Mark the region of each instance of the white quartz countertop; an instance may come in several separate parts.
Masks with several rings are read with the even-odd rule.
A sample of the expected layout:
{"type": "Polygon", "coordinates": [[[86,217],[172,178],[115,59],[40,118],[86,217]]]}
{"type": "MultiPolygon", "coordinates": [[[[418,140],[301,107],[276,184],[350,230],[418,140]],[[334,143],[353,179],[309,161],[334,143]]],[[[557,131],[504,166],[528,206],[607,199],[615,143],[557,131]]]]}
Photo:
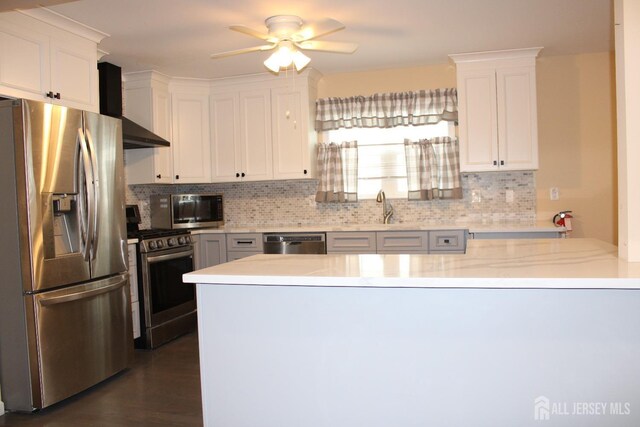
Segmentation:
{"type": "Polygon", "coordinates": [[[450,288],[551,288],[574,289],[640,289],[640,263],[628,263],[618,259],[616,246],[594,239],[557,239],[469,240],[466,254],[402,255],[337,255],[258,255],[200,270],[184,275],[185,282],[207,284],[228,284],[343,287],[399,287],[450,288]]]}
{"type": "Polygon", "coordinates": [[[483,224],[477,223],[428,223],[360,224],[328,225],[302,225],[292,224],[239,227],[240,226],[227,226],[219,228],[192,229],[190,234],[223,233],[259,233],[282,232],[343,232],[366,231],[391,231],[414,230],[438,230],[467,229],[470,233],[485,232],[563,232],[567,230],[563,227],[557,227],[550,221],[532,223],[516,223],[510,222],[483,224]]]}

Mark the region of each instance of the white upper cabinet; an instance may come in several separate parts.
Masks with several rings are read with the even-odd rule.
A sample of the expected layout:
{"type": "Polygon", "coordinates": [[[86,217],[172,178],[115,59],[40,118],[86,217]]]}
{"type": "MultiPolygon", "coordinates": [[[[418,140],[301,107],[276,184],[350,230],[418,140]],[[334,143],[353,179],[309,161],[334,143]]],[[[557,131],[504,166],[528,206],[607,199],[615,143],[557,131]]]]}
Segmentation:
{"type": "MultiPolygon", "coordinates": [[[[171,109],[169,89],[169,78],[156,72],[149,72],[129,73],[124,75],[124,87],[125,109],[124,116],[145,127],[165,139],[171,142],[171,109]]],[[[173,183],[173,159],[171,147],[162,147],[125,150],[125,168],[128,184],[163,183],[173,183]]]]}
{"type": "Polygon", "coordinates": [[[240,111],[240,143],[243,163],[240,177],[246,181],[257,181],[273,179],[273,154],[270,91],[267,87],[247,91],[243,91],[239,93],[240,111]]]}
{"type": "Polygon", "coordinates": [[[209,106],[208,83],[186,81],[182,82],[176,82],[172,81],[170,85],[172,116],[172,136],[171,140],[172,146],[174,183],[205,183],[211,181],[209,106]]]}
{"type": "Polygon", "coordinates": [[[224,86],[218,89],[214,87],[210,102],[211,110],[211,150],[212,182],[249,181],[256,181],[272,179],[273,174],[272,161],[272,143],[270,90],[266,88],[259,88],[244,90],[242,86],[224,86]],[[222,90],[221,94],[216,92],[222,90]]]}
{"type": "Polygon", "coordinates": [[[211,155],[211,172],[212,182],[230,182],[240,178],[240,172],[243,168],[242,155],[242,148],[240,142],[240,126],[239,95],[236,91],[230,93],[213,93],[210,99],[211,155]]]}
{"type": "Polygon", "coordinates": [[[456,64],[457,72],[460,154],[460,163],[461,171],[533,170],[538,168],[537,112],[535,60],[541,48],[511,50],[449,55],[456,64]]]}
{"type": "Polygon", "coordinates": [[[91,111],[99,112],[99,99],[97,62],[98,58],[97,43],[107,35],[49,12],[45,9],[33,9],[28,11],[3,13],[0,17],[0,94],[11,97],[33,99],[91,111]]]}
{"type": "Polygon", "coordinates": [[[215,80],[175,79],[151,72],[125,74],[125,115],[169,140],[172,148],[126,150],[127,184],[162,183],[200,183],[314,178],[315,164],[316,133],[313,126],[315,116],[316,82],[319,76],[315,71],[310,70],[291,78],[277,78],[268,74],[215,80]],[[171,123],[170,138],[160,129],[171,123]]]}
{"type": "Polygon", "coordinates": [[[272,89],[271,94],[273,126],[273,173],[274,179],[292,179],[309,178],[315,176],[315,165],[316,133],[313,126],[316,94],[315,85],[301,87],[285,87],[272,89]]]}
{"type": "Polygon", "coordinates": [[[317,72],[309,71],[295,77],[283,79],[268,75],[244,77],[214,81],[212,85],[211,105],[211,150],[212,182],[276,180],[314,178],[316,134],[314,127],[317,72]]]}

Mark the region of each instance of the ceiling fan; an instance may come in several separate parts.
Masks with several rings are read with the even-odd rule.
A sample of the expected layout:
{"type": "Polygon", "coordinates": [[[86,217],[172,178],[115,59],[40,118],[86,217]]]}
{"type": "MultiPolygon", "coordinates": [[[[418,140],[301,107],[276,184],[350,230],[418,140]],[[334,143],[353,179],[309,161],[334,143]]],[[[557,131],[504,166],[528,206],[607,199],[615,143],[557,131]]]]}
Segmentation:
{"type": "Polygon", "coordinates": [[[316,23],[305,23],[300,17],[292,15],[276,15],[266,19],[265,22],[268,32],[264,32],[240,25],[231,26],[230,29],[255,37],[268,42],[268,44],[212,54],[210,58],[214,59],[257,51],[277,50],[263,63],[267,68],[275,73],[294,64],[297,71],[301,71],[310,62],[310,58],[303,54],[300,50],[318,51],[338,53],[352,53],[359,47],[356,43],[321,41],[315,39],[336,32],[345,28],[343,24],[335,20],[328,18],[316,23]]]}

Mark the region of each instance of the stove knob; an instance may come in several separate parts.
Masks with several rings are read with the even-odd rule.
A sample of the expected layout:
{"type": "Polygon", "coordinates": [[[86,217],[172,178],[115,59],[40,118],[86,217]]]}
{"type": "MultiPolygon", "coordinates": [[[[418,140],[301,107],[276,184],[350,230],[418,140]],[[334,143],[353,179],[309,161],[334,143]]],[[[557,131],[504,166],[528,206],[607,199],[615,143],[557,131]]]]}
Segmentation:
{"type": "Polygon", "coordinates": [[[167,242],[169,247],[175,246],[177,243],[175,238],[169,238],[167,242]]]}
{"type": "Polygon", "coordinates": [[[189,236],[185,236],[185,242],[188,244],[192,243],[191,237],[189,236]]]}
{"type": "Polygon", "coordinates": [[[158,240],[156,241],[158,249],[162,249],[164,246],[164,242],[162,240],[158,240]]]}
{"type": "Polygon", "coordinates": [[[157,247],[156,242],[154,241],[149,241],[148,244],[149,249],[151,250],[155,250],[157,247]]]}
{"type": "Polygon", "coordinates": [[[186,241],[185,237],[182,236],[178,238],[178,244],[183,245],[187,242],[186,241]]]}

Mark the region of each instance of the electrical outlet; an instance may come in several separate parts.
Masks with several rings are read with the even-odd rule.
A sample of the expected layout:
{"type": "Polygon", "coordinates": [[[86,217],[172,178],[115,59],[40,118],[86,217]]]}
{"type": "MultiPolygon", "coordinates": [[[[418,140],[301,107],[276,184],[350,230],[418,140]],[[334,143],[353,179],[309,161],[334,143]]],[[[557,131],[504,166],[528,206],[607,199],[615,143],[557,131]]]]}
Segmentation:
{"type": "Polygon", "coordinates": [[[558,187],[553,187],[551,188],[550,189],[550,200],[559,200],[559,198],[560,196],[558,187]]]}
{"type": "Polygon", "coordinates": [[[513,203],[514,201],[514,191],[512,190],[506,190],[506,202],[509,203],[513,203]]]}
{"type": "Polygon", "coordinates": [[[474,190],[472,192],[471,198],[472,203],[479,203],[482,201],[482,197],[480,191],[474,190]]]}

